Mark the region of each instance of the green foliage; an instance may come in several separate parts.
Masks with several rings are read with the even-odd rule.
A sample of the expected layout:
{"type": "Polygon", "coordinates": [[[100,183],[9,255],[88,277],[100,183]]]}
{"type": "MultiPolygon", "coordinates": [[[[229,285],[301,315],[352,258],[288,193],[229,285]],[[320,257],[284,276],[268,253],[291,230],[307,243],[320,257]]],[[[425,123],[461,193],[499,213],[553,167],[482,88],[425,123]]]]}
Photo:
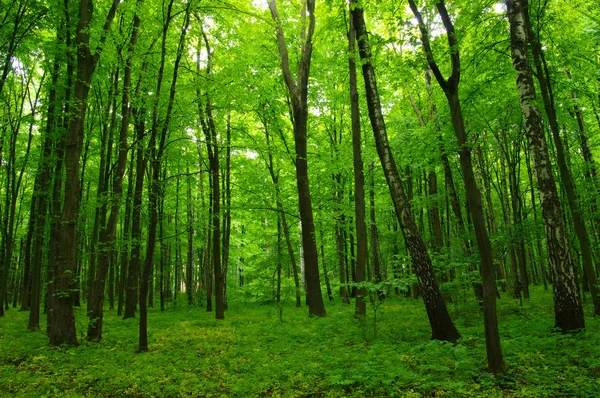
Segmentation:
{"type": "MultiPolygon", "coordinates": [[[[499,323],[508,373],[496,379],[485,370],[485,347],[482,314],[471,299],[464,305],[457,323],[464,337],[456,344],[452,344],[429,340],[429,330],[422,302],[391,297],[378,308],[376,339],[364,340],[361,328],[372,329],[372,318],[368,315],[364,325],[353,317],[354,307],[335,303],[328,310],[329,317],[307,319],[305,310],[287,306],[253,306],[236,301],[231,303],[226,320],[217,322],[210,314],[197,307],[181,307],[164,312],[150,311],[150,352],[134,355],[137,344],[137,321],[133,319],[123,321],[110,311],[105,317],[104,338],[100,344],[83,341],[78,348],[52,348],[47,345],[47,337],[41,332],[22,333],[26,312],[9,311],[0,331],[0,389],[6,397],[96,396],[101,397],[267,396],[292,397],[323,396],[334,397],[365,396],[417,397],[438,396],[521,397],[594,396],[600,385],[599,319],[587,319],[587,332],[573,335],[552,333],[552,303],[550,294],[534,288],[531,302],[526,307],[517,307],[513,300],[506,298],[499,301],[499,323]],[[280,308],[285,315],[280,323],[280,308]]],[[[85,329],[84,311],[79,311],[78,329],[85,329]]]]}

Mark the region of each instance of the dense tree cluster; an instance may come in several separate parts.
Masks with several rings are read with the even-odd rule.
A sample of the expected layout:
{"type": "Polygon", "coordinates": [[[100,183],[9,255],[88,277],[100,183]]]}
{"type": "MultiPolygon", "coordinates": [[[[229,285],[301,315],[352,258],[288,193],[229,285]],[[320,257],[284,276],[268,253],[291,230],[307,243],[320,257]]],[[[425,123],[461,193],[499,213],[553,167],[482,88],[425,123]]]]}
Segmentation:
{"type": "Polygon", "coordinates": [[[325,298],[355,304],[357,318],[365,317],[367,304],[393,294],[423,299],[434,339],[456,341],[461,337],[446,307],[462,293],[477,296],[483,312],[489,370],[496,374],[505,370],[495,304],[502,294],[527,301],[531,284],[542,284],[553,292],[556,328],[566,333],[584,328],[584,312],[600,313],[598,277],[600,254],[600,182],[595,164],[600,126],[600,5],[582,0],[437,1],[193,0],[0,0],[0,315],[13,306],[30,312],[28,330],[40,329],[40,314],[45,314],[50,345],[78,345],[73,307],[87,306],[87,339],[101,341],[104,311],[116,311],[125,318],[139,317],[139,351],[148,351],[148,307],[178,305],[201,305],[223,320],[229,299],[305,303],[311,316],[326,316],[325,298]],[[582,294],[592,297],[589,311],[582,305],[582,294]]]}

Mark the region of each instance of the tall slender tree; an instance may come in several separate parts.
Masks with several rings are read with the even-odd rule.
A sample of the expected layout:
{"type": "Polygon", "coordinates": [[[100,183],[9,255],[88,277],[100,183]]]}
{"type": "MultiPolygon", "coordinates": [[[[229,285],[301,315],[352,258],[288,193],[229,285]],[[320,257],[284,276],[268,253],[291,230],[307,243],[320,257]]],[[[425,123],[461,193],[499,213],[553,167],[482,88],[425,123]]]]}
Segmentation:
{"type": "MultiPolygon", "coordinates": [[[[207,148],[211,178],[211,190],[212,246],[211,250],[212,268],[214,279],[215,309],[215,315],[216,319],[224,319],[225,302],[224,301],[224,277],[222,268],[221,247],[221,201],[219,156],[220,152],[219,147],[217,130],[213,113],[213,107],[211,97],[208,90],[204,94],[204,98],[198,98],[198,105],[202,129],[205,135],[205,140],[207,148]]],[[[210,76],[212,72],[212,50],[206,32],[202,30],[202,34],[207,54],[206,76],[210,76]]],[[[210,303],[211,297],[208,293],[207,298],[210,303]]],[[[208,305],[206,310],[211,310],[208,305]]],[[[210,274],[208,272],[207,279],[210,274]]]]}
{"type": "Polygon", "coordinates": [[[318,258],[312,205],[308,175],[307,148],[308,97],[308,80],[311,62],[312,50],[312,40],[315,28],[315,0],[304,0],[301,18],[303,24],[302,33],[302,47],[296,80],[293,76],[290,68],[288,50],[280,16],[277,9],[276,0],[268,1],[268,3],[275,26],[283,77],[287,87],[292,107],[293,122],[296,152],[296,171],[300,216],[302,228],[302,243],[307,293],[307,302],[310,315],[322,316],[326,315],[319,278],[318,258]],[[305,23],[308,16],[308,25],[305,23]]]}
{"type": "Polygon", "coordinates": [[[93,12],[93,0],[80,0],[80,12],[75,44],[77,49],[77,77],[74,84],[74,92],[75,108],[69,120],[66,140],[65,163],[66,172],[65,187],[65,195],[61,219],[61,227],[58,242],[59,247],[54,285],[54,294],[53,321],[49,330],[50,344],[55,346],[63,344],[77,345],[77,341],[71,291],[75,285],[75,276],[77,261],[77,223],[79,212],[80,193],[79,164],[84,135],[84,125],[87,107],[87,102],[91,80],[99,59],[118,6],[121,0],[114,0],[106,16],[102,35],[97,46],[93,52],[90,47],[90,28],[93,12]]]}
{"type": "Polygon", "coordinates": [[[458,340],[460,336],[449,314],[435,277],[432,263],[422,238],[414,221],[409,202],[404,190],[390,147],[378,92],[375,73],[371,59],[371,49],[365,22],[363,9],[359,6],[356,0],[350,0],[351,15],[355,27],[361,61],[369,114],[378,153],[393,201],[397,219],[403,230],[408,249],[412,258],[413,267],[419,281],[430,323],[432,330],[432,339],[452,341],[458,340]]]}
{"type": "Polygon", "coordinates": [[[505,367],[500,344],[496,310],[496,280],[491,245],[486,227],[481,194],[477,185],[474,174],[470,147],[467,141],[467,136],[459,96],[460,70],[460,60],[456,35],[453,24],[448,14],[444,1],[437,2],[436,7],[446,30],[450,52],[452,70],[449,79],[444,78],[434,58],[429,39],[429,32],[423,20],[414,0],[409,0],[409,4],[419,24],[422,43],[430,69],[446,95],[450,109],[452,123],[458,142],[460,163],[468,199],[469,206],[479,250],[483,285],[483,298],[484,320],[488,366],[492,373],[502,373],[505,367]]]}
{"type": "Polygon", "coordinates": [[[553,283],[555,326],[565,332],[583,328],[585,325],[579,289],[561,212],[561,207],[553,175],[540,111],[536,102],[536,93],[528,56],[528,36],[527,29],[528,23],[526,11],[528,6],[526,0],[509,0],[507,4],[510,27],[510,36],[513,65],[516,71],[516,85],[520,100],[530,152],[533,156],[535,172],[545,228],[549,260],[553,283]]]}
{"type": "MultiPolygon", "coordinates": [[[[108,221],[99,238],[99,256],[98,267],[90,294],[89,312],[90,322],[88,326],[88,339],[98,341],[102,338],[103,314],[105,284],[110,260],[116,250],[114,246],[116,234],[118,217],[122,202],[123,180],[127,163],[129,123],[130,115],[130,96],[132,65],[141,21],[136,11],[133,17],[133,25],[125,62],[121,107],[121,121],[119,137],[117,166],[113,177],[110,214],[108,221]]],[[[140,0],[137,5],[139,8],[140,0]]]]}

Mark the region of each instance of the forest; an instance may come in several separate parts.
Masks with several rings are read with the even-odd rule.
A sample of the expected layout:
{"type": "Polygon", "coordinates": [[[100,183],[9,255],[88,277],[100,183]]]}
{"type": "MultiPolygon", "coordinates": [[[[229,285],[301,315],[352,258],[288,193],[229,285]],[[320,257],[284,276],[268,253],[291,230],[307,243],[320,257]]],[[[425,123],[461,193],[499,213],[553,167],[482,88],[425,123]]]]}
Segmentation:
{"type": "Polygon", "coordinates": [[[409,397],[593,397],[600,390],[600,179],[595,160],[600,154],[600,3],[593,0],[0,0],[0,396],[5,397],[347,397],[386,396],[409,397]]]}

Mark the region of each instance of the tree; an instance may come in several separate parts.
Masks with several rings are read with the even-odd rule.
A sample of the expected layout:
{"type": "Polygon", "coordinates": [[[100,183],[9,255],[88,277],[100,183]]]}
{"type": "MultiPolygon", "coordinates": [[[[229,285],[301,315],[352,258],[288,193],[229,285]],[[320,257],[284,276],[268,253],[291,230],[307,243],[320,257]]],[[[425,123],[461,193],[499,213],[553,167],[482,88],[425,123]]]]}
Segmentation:
{"type": "Polygon", "coordinates": [[[101,53],[107,34],[115,15],[119,0],[114,0],[108,12],[99,44],[92,54],[90,47],[90,36],[89,27],[91,23],[93,11],[93,0],[81,0],[79,22],[77,26],[76,42],[77,54],[77,77],[74,84],[75,111],[69,118],[64,158],[66,172],[65,185],[65,195],[61,219],[61,227],[58,242],[59,247],[54,285],[54,294],[53,321],[49,330],[50,344],[56,346],[64,344],[77,345],[73,307],[73,299],[70,293],[74,286],[74,278],[77,261],[77,223],[80,199],[79,162],[84,136],[84,127],[90,83],[101,53]]]}
{"type": "MultiPolygon", "coordinates": [[[[215,303],[215,315],[216,319],[224,319],[225,302],[224,301],[224,276],[222,270],[221,243],[221,195],[220,184],[219,145],[215,120],[213,114],[213,108],[210,95],[207,91],[204,95],[204,99],[198,98],[198,106],[201,125],[204,132],[209,161],[211,180],[211,205],[212,227],[212,251],[211,253],[214,277],[215,303]]],[[[203,38],[207,54],[206,75],[209,77],[212,71],[211,58],[212,51],[206,33],[202,31],[203,38]]],[[[207,298],[209,302],[211,298],[209,294],[207,298]]]]}
{"type": "MultiPolygon", "coordinates": [[[[593,263],[590,240],[585,221],[581,212],[579,196],[576,189],[575,181],[567,163],[568,151],[565,151],[561,136],[555,109],[554,97],[549,72],[542,47],[539,41],[539,37],[535,35],[529,19],[527,7],[523,8],[527,27],[527,33],[533,56],[533,62],[535,66],[537,79],[539,83],[541,96],[548,119],[553,140],[556,151],[556,157],[560,178],[563,185],[572,219],[573,227],[578,240],[581,253],[584,275],[588,279],[595,315],[600,315],[600,292],[593,263]]],[[[587,163],[592,165],[591,173],[595,174],[590,150],[586,144],[587,140],[583,132],[583,123],[577,105],[575,105],[575,113],[579,115],[578,120],[579,135],[584,159],[587,163]]],[[[584,173],[585,177],[590,179],[590,173],[584,173]]],[[[570,75],[567,69],[567,77],[570,75]]]]}
{"type": "Polygon", "coordinates": [[[312,51],[312,39],[315,27],[315,0],[306,0],[303,4],[301,18],[303,22],[302,39],[302,49],[297,74],[297,80],[293,78],[289,63],[289,55],[281,20],[276,5],[276,0],[268,1],[272,17],[276,25],[276,32],[283,76],[285,81],[292,106],[296,156],[296,171],[300,216],[302,228],[302,243],[305,265],[305,274],[307,289],[307,302],[310,315],[325,316],[326,312],[323,302],[319,276],[318,259],[313,213],[308,176],[307,148],[308,92],[308,81],[312,51]],[[308,13],[308,27],[304,24],[308,13]]]}
{"type": "MultiPolygon", "coordinates": [[[[350,79],[349,85],[350,89],[351,122],[352,136],[353,160],[355,226],[357,239],[356,268],[356,283],[361,283],[365,282],[365,273],[368,247],[367,246],[366,212],[365,207],[364,184],[364,174],[362,156],[362,147],[359,105],[359,98],[357,84],[357,79],[355,55],[356,33],[352,16],[349,20],[348,41],[348,56],[350,79]]],[[[366,305],[365,298],[367,294],[366,288],[362,287],[357,290],[355,316],[366,316],[366,305]]]]}
{"type": "Polygon", "coordinates": [[[374,69],[371,62],[371,50],[362,8],[358,6],[356,0],[351,0],[351,14],[356,32],[361,61],[370,121],[374,133],[377,150],[391,194],[398,221],[402,228],[412,259],[414,270],[419,280],[432,331],[432,339],[454,341],[459,339],[460,335],[450,317],[435,278],[432,263],[424,243],[413,219],[409,203],[404,191],[388,141],[386,127],[381,108],[374,69]]]}
{"type": "Polygon", "coordinates": [[[110,215],[106,226],[102,231],[99,241],[99,255],[98,268],[90,295],[88,306],[90,306],[91,311],[89,311],[90,322],[88,326],[88,340],[99,341],[102,337],[102,326],[104,299],[105,285],[109,264],[115,250],[114,244],[116,235],[117,221],[122,201],[123,179],[127,162],[130,109],[131,69],[141,21],[136,11],[133,17],[132,31],[127,52],[123,82],[121,113],[122,118],[119,133],[117,167],[113,179],[110,215]]]}
{"type": "Polygon", "coordinates": [[[460,162],[462,172],[480,255],[483,286],[484,325],[485,329],[488,366],[492,373],[502,373],[504,369],[504,362],[501,350],[496,310],[496,280],[491,245],[485,223],[481,194],[477,186],[473,169],[471,151],[468,143],[458,90],[460,81],[460,60],[456,35],[453,24],[449,16],[443,1],[435,3],[445,28],[451,53],[452,72],[448,79],[444,78],[434,58],[430,44],[428,31],[414,0],[409,0],[410,7],[418,21],[422,37],[422,43],[430,69],[446,95],[450,109],[453,128],[458,141],[460,162]]]}
{"type": "Polygon", "coordinates": [[[533,156],[535,171],[545,228],[549,260],[553,283],[555,326],[565,332],[576,330],[584,327],[584,319],[580,296],[573,263],[561,214],[561,207],[553,175],[543,128],[541,115],[536,102],[536,93],[528,57],[528,45],[527,26],[528,22],[526,17],[527,1],[519,0],[511,0],[507,3],[510,28],[511,51],[514,67],[517,73],[516,84],[519,95],[528,140],[529,150],[533,156]]]}

